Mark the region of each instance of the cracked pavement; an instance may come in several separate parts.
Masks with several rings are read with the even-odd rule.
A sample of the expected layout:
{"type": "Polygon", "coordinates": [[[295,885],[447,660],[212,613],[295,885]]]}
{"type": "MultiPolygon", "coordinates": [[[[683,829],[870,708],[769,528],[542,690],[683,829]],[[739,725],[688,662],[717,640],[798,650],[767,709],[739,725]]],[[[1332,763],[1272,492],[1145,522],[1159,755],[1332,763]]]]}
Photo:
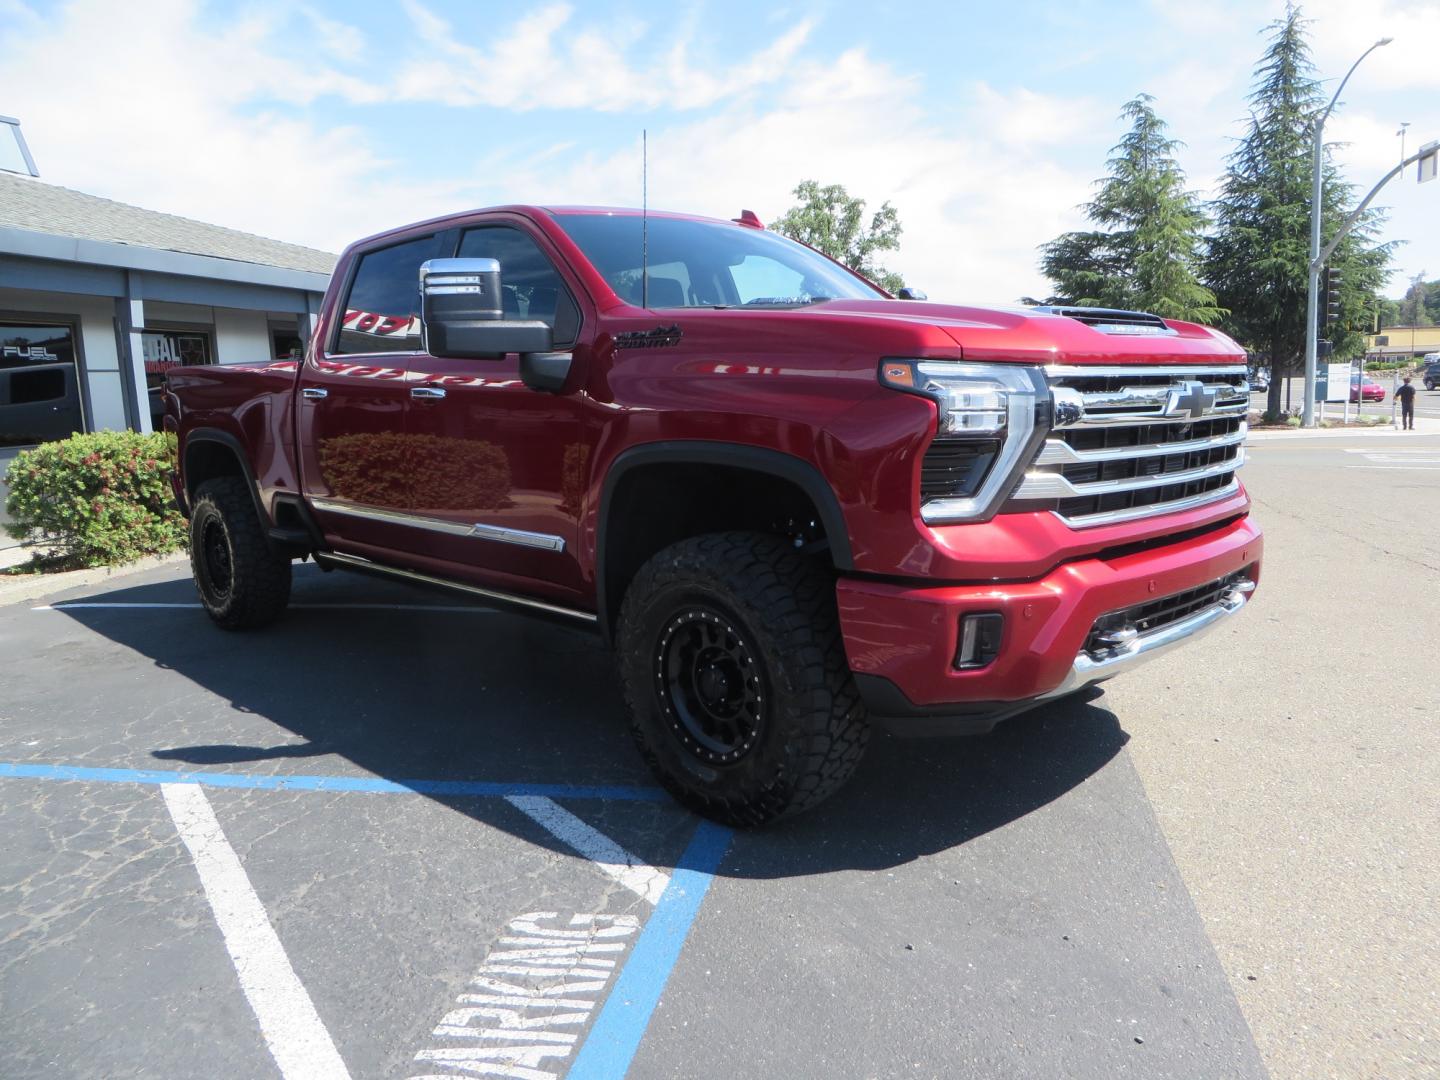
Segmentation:
{"type": "MultiPolygon", "coordinates": [[[[1107,686],[1106,694],[1049,705],[975,741],[877,741],[854,784],[826,806],[775,829],[735,836],[628,1073],[630,1077],[1202,1077],[1429,1076],[1437,1075],[1435,690],[1410,660],[1435,624],[1435,476],[1402,474],[1404,489],[1347,474],[1345,520],[1336,521],[1332,496],[1344,445],[1258,449],[1246,474],[1269,534],[1264,585],[1238,627],[1107,686]],[[1314,575],[1326,559],[1348,560],[1354,586],[1326,593],[1314,575]],[[1266,696],[1261,670],[1293,662],[1283,693],[1266,696]],[[1361,637],[1339,630],[1356,611],[1369,614],[1361,637]],[[1334,630],[1299,648],[1304,627],[1334,630]]],[[[227,636],[194,608],[34,610],[0,606],[7,675],[0,698],[0,761],[99,768],[650,786],[625,731],[609,655],[580,633],[495,612],[337,611],[305,603],[453,604],[453,599],[305,567],[296,574],[295,608],[269,632],[227,636]]],[[[413,1062],[511,919],[537,909],[649,917],[648,906],[499,797],[206,788],[213,810],[352,1077],[403,1077],[447,1069],[413,1062]]],[[[0,777],[0,1074],[10,1077],[277,1076],[192,866],[156,785],[0,777]]],[[[669,802],[560,800],[567,810],[657,868],[673,868],[696,823],[669,802]]],[[[71,599],[178,604],[194,600],[183,567],[166,567],[79,590],[71,599]]]]}

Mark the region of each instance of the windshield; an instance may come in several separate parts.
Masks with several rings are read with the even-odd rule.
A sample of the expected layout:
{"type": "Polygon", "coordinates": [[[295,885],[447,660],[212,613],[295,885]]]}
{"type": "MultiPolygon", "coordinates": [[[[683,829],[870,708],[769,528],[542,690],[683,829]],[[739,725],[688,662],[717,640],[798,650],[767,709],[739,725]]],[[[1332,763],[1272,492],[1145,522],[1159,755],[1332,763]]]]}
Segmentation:
{"type": "MultiPolygon", "coordinates": [[[[833,299],[876,299],[885,295],[817,253],[775,233],[745,226],[654,216],[648,221],[648,308],[697,307],[798,307],[833,299]]],[[[579,214],[556,214],[557,221],[622,300],[642,306],[642,219],[639,215],[579,214]]]]}

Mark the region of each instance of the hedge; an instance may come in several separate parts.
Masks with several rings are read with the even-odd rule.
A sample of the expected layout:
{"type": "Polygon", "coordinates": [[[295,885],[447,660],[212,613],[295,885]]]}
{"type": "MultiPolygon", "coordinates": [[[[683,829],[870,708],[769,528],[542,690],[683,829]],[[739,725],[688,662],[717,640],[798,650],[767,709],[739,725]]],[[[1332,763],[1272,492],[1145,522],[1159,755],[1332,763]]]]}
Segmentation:
{"type": "Polygon", "coordinates": [[[6,511],[13,521],[4,527],[13,538],[50,546],[53,561],[69,568],[119,564],[181,548],[187,542],[187,524],[174,505],[168,478],[175,456],[175,437],[163,433],[101,432],[78,435],[19,453],[8,469],[6,511]]]}

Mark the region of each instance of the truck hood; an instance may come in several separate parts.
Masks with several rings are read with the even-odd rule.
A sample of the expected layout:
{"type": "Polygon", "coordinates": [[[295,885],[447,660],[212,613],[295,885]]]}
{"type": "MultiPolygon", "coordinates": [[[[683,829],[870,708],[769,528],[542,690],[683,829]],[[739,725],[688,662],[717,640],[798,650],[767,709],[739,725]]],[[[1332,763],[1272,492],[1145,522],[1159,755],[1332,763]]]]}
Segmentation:
{"type": "Polygon", "coordinates": [[[1243,364],[1247,354],[1230,338],[1217,330],[1197,324],[1170,320],[1150,332],[1114,332],[1065,315],[1022,308],[987,308],[901,300],[836,300],[785,313],[791,317],[820,320],[832,325],[889,323],[899,332],[896,337],[908,337],[919,325],[939,329],[960,348],[964,359],[1093,366],[1168,363],[1243,364]]]}

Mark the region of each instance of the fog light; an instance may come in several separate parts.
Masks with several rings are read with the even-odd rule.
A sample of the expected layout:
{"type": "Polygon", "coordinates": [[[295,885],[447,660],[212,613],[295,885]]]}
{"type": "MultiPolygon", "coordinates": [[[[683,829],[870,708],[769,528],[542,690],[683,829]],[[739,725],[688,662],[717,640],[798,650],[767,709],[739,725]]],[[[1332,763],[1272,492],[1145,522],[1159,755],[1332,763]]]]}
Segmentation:
{"type": "Polygon", "coordinates": [[[963,616],[960,623],[959,645],[955,659],[955,667],[961,669],[972,669],[986,666],[995,659],[999,651],[1003,627],[1003,616],[998,613],[972,614],[963,616]]]}

